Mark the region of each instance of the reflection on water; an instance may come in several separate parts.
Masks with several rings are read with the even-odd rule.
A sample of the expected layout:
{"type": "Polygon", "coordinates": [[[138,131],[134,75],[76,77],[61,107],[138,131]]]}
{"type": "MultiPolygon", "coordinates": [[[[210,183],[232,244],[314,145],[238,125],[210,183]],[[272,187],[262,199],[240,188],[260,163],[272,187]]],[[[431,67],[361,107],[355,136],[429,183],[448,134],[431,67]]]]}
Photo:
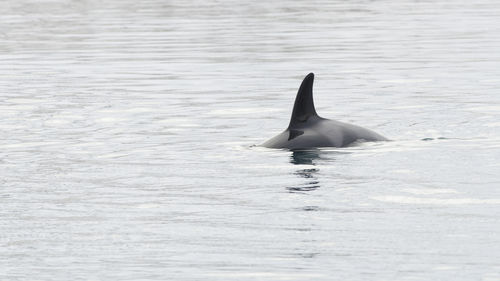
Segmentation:
{"type": "Polygon", "coordinates": [[[290,156],[290,163],[294,165],[305,165],[296,170],[293,174],[308,180],[299,185],[287,187],[290,192],[303,192],[316,190],[320,185],[319,174],[320,170],[318,167],[319,163],[331,166],[334,165],[336,156],[345,154],[349,154],[352,152],[342,151],[337,151],[317,149],[311,149],[307,150],[294,150],[290,156]]]}
{"type": "Polygon", "coordinates": [[[301,177],[308,179],[308,181],[298,186],[291,186],[286,188],[291,192],[300,192],[311,191],[316,189],[320,187],[320,183],[318,179],[316,174],[319,172],[319,169],[301,169],[294,173],[295,174],[301,177]]]}
{"type": "MultiPolygon", "coordinates": [[[[320,187],[320,183],[317,176],[319,169],[317,168],[306,168],[297,170],[294,174],[306,179],[308,180],[306,182],[298,186],[292,186],[286,188],[291,192],[300,192],[311,191],[316,189],[320,187]]],[[[290,163],[297,165],[307,165],[316,166],[315,161],[320,158],[320,150],[300,150],[296,151],[293,151],[290,157],[290,163]]]]}
{"type": "Polygon", "coordinates": [[[303,165],[315,165],[314,161],[320,158],[320,150],[315,149],[313,150],[301,150],[293,151],[291,157],[290,161],[292,164],[303,165]]]}

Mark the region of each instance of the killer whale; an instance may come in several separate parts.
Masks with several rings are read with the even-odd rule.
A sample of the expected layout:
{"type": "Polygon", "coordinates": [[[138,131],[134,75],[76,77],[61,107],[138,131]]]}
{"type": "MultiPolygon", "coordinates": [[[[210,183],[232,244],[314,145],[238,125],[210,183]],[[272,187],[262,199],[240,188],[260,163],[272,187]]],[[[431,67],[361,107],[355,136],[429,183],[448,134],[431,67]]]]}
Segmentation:
{"type": "Polygon", "coordinates": [[[341,122],[320,117],[316,112],[313,100],[313,91],[314,73],[309,73],[304,79],[301,84],[296,97],[289,126],[286,130],[260,145],[269,148],[284,148],[292,150],[325,147],[344,147],[352,144],[357,141],[382,141],[387,140],[384,136],[367,129],[354,125],[341,122]]]}

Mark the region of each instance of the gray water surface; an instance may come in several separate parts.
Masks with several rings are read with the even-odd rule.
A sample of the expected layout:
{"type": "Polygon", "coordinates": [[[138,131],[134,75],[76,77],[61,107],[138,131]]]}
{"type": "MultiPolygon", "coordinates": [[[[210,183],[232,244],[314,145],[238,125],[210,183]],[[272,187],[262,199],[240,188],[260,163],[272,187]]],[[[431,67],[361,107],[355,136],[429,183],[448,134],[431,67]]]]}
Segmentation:
{"type": "Polygon", "coordinates": [[[500,3],[494,0],[464,1],[176,1],[144,0],[30,1],[0,1],[0,280],[500,280],[500,3]],[[308,72],[316,73],[315,100],[319,115],[367,127],[390,138],[391,142],[367,143],[348,148],[295,152],[255,147],[286,128],[300,81],[308,72]]]}

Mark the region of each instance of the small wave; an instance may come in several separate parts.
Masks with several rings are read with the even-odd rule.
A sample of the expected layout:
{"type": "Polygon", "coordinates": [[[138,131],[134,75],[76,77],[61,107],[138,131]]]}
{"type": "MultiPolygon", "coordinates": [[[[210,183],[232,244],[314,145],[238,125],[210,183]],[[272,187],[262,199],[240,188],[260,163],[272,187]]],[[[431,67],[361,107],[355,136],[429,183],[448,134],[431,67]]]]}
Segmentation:
{"type": "Polygon", "coordinates": [[[441,205],[455,205],[478,204],[500,204],[500,199],[488,199],[466,198],[423,198],[419,197],[397,196],[377,196],[371,198],[378,201],[405,204],[418,204],[441,205]]]}

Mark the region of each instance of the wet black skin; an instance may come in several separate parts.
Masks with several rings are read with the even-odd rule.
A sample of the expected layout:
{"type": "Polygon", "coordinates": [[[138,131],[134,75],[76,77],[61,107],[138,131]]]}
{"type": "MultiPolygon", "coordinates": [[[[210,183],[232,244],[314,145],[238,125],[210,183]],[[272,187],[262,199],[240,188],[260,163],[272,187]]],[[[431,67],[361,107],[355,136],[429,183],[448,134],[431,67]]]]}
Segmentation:
{"type": "Polygon", "coordinates": [[[320,117],[316,112],[314,105],[312,91],[314,78],[314,74],[310,73],[304,79],[298,91],[294,106],[290,123],[286,130],[262,144],[262,146],[270,148],[284,148],[293,150],[323,147],[344,147],[352,144],[357,141],[384,141],[388,139],[370,130],[358,126],[327,119],[320,117]]]}

